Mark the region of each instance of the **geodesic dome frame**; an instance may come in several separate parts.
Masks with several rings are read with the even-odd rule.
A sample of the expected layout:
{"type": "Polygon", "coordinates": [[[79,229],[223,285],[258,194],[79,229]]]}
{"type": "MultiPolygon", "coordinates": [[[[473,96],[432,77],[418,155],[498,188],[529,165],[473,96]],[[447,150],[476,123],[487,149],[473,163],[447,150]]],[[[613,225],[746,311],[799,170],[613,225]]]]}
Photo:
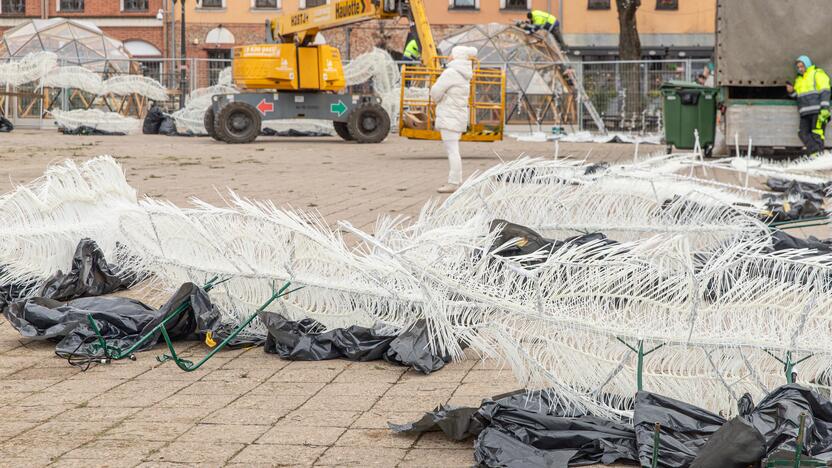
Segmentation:
{"type": "Polygon", "coordinates": [[[43,51],[50,51],[58,55],[59,65],[77,65],[104,75],[130,73],[132,65],[131,56],[124,46],[122,42],[108,36],[96,26],[86,21],[62,18],[34,19],[6,31],[0,38],[0,60],[20,58],[32,53],[43,51]]]}
{"type": "Polygon", "coordinates": [[[506,120],[525,120],[536,122],[551,121],[557,123],[575,122],[577,113],[576,97],[565,74],[569,66],[563,60],[556,43],[547,33],[526,34],[525,30],[516,26],[496,23],[469,26],[441,41],[438,47],[441,55],[449,55],[453,47],[460,45],[475,47],[478,51],[478,59],[484,65],[503,66],[506,71],[506,120]]]}

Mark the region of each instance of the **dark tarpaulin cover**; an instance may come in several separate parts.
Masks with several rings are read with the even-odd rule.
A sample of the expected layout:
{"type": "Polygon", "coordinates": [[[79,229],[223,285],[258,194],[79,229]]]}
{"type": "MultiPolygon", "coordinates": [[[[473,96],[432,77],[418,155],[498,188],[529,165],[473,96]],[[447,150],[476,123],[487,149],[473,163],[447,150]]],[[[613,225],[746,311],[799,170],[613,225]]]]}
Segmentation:
{"type": "MultiPolygon", "coordinates": [[[[68,273],[59,271],[46,280],[34,296],[62,301],[88,296],[97,296],[125,289],[135,282],[137,278],[134,274],[121,271],[117,266],[107,263],[104,254],[95,242],[89,239],[82,239],[77,246],[68,273]]],[[[0,309],[5,310],[8,305],[23,296],[28,294],[34,286],[23,284],[5,284],[0,287],[0,309]]]]}
{"type": "Polygon", "coordinates": [[[724,418],[692,405],[659,395],[643,391],[636,394],[633,425],[638,445],[639,460],[642,465],[650,466],[652,458],[654,443],[655,424],[660,423],[660,433],[659,452],[660,466],[676,468],[689,466],[709,437],[718,430],[726,422],[724,418]]]}
{"type": "Polygon", "coordinates": [[[767,453],[771,453],[777,450],[796,450],[795,442],[799,427],[800,413],[806,413],[804,449],[807,454],[825,461],[832,460],[832,403],[826,398],[811,390],[795,384],[791,384],[779,388],[765,397],[748,417],[749,421],[765,437],[767,453]]]}
{"type": "Polygon", "coordinates": [[[0,116],[0,132],[6,133],[10,132],[14,130],[14,126],[11,121],[10,121],[1,115],[0,116]]]}
{"type": "Polygon", "coordinates": [[[597,463],[632,462],[651,467],[655,424],[660,423],[659,467],[743,468],[775,453],[794,450],[801,414],[806,414],[804,454],[826,461],[832,460],[832,402],[811,390],[791,383],[768,394],[756,407],[746,394],[738,404],[741,415],[729,421],[700,408],[649,392],[637,392],[633,424],[628,426],[588,415],[568,418],[549,410],[553,405],[544,392],[517,392],[484,400],[478,409],[441,406],[418,421],[406,424],[387,424],[396,433],[416,433],[440,430],[455,441],[477,436],[474,449],[477,462],[483,466],[518,467],[539,466],[576,466],[597,463]]]}
{"type": "MultiPolygon", "coordinates": [[[[45,298],[35,298],[12,304],[6,314],[10,322],[24,337],[39,340],[62,338],[55,348],[59,355],[102,355],[101,350],[94,350],[95,334],[88,323],[87,315],[92,315],[108,345],[121,349],[129,348],[185,301],[190,301],[189,308],[167,323],[165,327],[172,339],[182,339],[207,332],[215,327],[219,319],[219,314],[214,308],[204,290],[192,283],[185,283],[158,311],[134,299],[115,297],[92,297],[75,299],[68,302],[63,302],[45,298]]],[[[158,333],[146,341],[137,351],[145,350],[154,345],[160,337],[158,333]]]]}
{"type": "Polygon", "coordinates": [[[771,233],[772,247],[772,251],[777,251],[797,249],[807,249],[816,250],[818,255],[823,255],[832,252],[832,245],[827,241],[823,241],[811,236],[805,239],[792,236],[783,231],[778,230],[771,233]]]}
{"type": "Polygon", "coordinates": [[[761,433],[744,419],[738,416],[724,424],[720,429],[710,436],[706,444],[702,447],[693,463],[691,468],[744,468],[755,464],[765,456],[765,441],[761,433]]]}
{"type": "MultiPolygon", "coordinates": [[[[609,239],[602,233],[593,233],[570,237],[561,241],[557,240],[547,239],[535,231],[525,226],[509,222],[502,219],[495,219],[490,224],[489,231],[498,233],[491,250],[497,255],[504,257],[527,255],[537,252],[554,252],[566,246],[582,245],[592,242],[599,242],[604,246],[618,243],[609,239]],[[515,240],[514,244],[506,247],[497,252],[494,251],[513,240],[515,240]]],[[[546,260],[544,258],[538,261],[542,262],[546,260]]]]}
{"type": "Polygon", "coordinates": [[[319,322],[308,318],[298,321],[287,320],[279,314],[268,312],[262,312],[259,317],[269,330],[264,347],[267,353],[277,354],[282,358],[292,360],[311,361],[343,358],[355,361],[369,361],[382,359],[409,367],[426,374],[442,369],[449,359],[434,355],[430,351],[426,324],[424,320],[419,321],[399,335],[383,333],[379,330],[358,326],[328,330],[319,322]]]}
{"type": "Polygon", "coordinates": [[[164,113],[160,107],[153,105],[148,111],[144,119],[142,129],[143,134],[158,134],[160,126],[164,117],[164,113]]]}
{"type": "Polygon", "coordinates": [[[829,184],[815,184],[775,178],[769,178],[766,183],[777,194],[764,194],[763,198],[767,210],[772,213],[766,216],[769,220],[778,221],[787,221],[827,215],[823,208],[829,184]]]}
{"type": "Polygon", "coordinates": [[[482,401],[478,409],[441,406],[415,423],[388,426],[396,433],[415,433],[440,430],[453,440],[463,440],[469,437],[477,437],[475,444],[475,458],[481,466],[521,467],[534,466],[578,466],[598,463],[635,462],[637,458],[635,434],[630,426],[587,415],[579,417],[565,417],[549,410],[555,405],[546,392],[526,392],[521,390],[482,401]]]}
{"type": "Polygon", "coordinates": [[[92,127],[82,125],[74,129],[70,129],[63,126],[59,127],[59,131],[64,134],[69,135],[91,135],[114,136],[122,136],[127,134],[123,132],[113,132],[102,130],[92,127]]]}

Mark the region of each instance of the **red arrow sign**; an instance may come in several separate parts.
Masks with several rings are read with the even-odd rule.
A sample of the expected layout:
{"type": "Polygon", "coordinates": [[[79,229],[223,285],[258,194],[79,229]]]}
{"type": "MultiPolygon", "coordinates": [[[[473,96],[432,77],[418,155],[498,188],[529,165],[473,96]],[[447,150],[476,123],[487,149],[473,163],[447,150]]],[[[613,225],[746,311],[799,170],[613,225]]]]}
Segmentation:
{"type": "Polygon", "coordinates": [[[265,98],[260,101],[260,102],[256,107],[260,113],[264,116],[265,116],[267,112],[271,112],[274,111],[274,103],[272,102],[267,102],[265,98]]]}

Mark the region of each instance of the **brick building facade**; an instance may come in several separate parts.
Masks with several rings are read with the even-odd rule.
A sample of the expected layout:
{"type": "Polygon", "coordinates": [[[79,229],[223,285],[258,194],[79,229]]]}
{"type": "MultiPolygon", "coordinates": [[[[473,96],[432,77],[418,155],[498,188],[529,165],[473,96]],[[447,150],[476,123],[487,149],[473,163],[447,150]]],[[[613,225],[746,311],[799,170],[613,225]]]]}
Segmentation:
{"type": "Polygon", "coordinates": [[[32,19],[45,19],[59,17],[78,19],[94,24],[111,37],[124,41],[139,41],[150,44],[159,51],[161,57],[166,55],[167,51],[163,21],[157,19],[158,12],[163,9],[165,0],[3,0],[0,4],[0,33],[32,19]]]}

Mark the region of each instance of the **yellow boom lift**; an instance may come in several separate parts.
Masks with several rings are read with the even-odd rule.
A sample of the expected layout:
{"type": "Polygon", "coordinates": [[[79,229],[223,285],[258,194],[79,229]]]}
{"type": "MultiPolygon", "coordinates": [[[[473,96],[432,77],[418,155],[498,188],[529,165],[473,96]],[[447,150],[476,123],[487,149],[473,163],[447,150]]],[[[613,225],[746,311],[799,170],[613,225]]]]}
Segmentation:
{"type": "MultiPolygon", "coordinates": [[[[214,96],[211,106],[205,114],[204,123],[209,134],[217,140],[229,143],[249,143],[260,135],[262,120],[303,119],[331,120],[338,135],[344,139],[364,143],[378,143],[385,139],[390,130],[390,117],[381,105],[380,99],[372,95],[348,94],[339,50],[335,47],[313,43],[318,32],[366,21],[407,17],[415,25],[421,46],[421,66],[403,66],[403,87],[406,79],[414,86],[429,87],[441,72],[441,63],[425,12],[424,0],[336,0],[328,4],[278,16],[277,21],[266,21],[266,43],[236,47],[233,52],[232,77],[241,93],[214,96]]],[[[462,139],[487,141],[501,138],[504,103],[504,77],[501,70],[486,70],[476,66],[472,85],[471,132],[462,139]],[[486,98],[476,97],[480,89],[485,89],[486,98]]],[[[417,93],[422,98],[411,98],[402,92],[401,115],[414,125],[406,126],[402,134],[410,138],[439,139],[439,132],[432,128],[433,105],[425,93],[417,93]]]]}

